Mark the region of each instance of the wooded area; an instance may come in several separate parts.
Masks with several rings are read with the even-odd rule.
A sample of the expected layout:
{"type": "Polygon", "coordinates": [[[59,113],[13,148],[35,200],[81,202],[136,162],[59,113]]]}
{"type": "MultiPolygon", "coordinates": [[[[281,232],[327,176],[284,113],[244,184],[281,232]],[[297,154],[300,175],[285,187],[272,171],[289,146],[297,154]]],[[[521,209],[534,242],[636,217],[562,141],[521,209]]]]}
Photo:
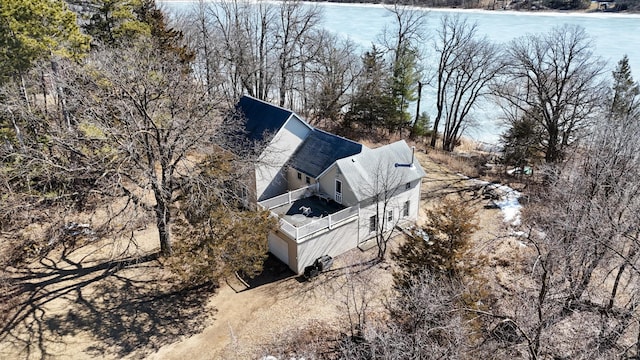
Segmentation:
{"type": "MultiPolygon", "coordinates": [[[[602,359],[632,359],[640,357],[640,139],[640,87],[634,79],[625,56],[610,75],[603,60],[594,55],[589,37],[582,27],[566,26],[523,36],[501,47],[492,43],[462,16],[444,17],[435,34],[426,33],[427,15],[395,4],[386,7],[395,21],[369,49],[362,50],[349,40],[339,38],[321,27],[322,11],[316,4],[298,2],[198,1],[190,13],[169,19],[152,0],[4,0],[0,5],[0,202],[0,269],[17,268],[42,259],[51,251],[72,248],[97,239],[104,241],[132,237],[135,230],[152,224],[158,231],[159,259],[176,275],[179,289],[217,283],[237,275],[251,277],[261,272],[267,251],[266,234],[278,225],[268,212],[246,209],[237,191],[256,160],[252,149],[260,144],[242,142],[233,112],[238,99],[243,93],[294,110],[315,125],[349,137],[373,139],[401,136],[431,149],[455,152],[481,101],[499,105],[509,126],[501,138],[503,166],[535,169],[535,175],[523,180],[527,201],[518,234],[528,250],[518,262],[520,280],[499,297],[481,287],[483,261],[471,252],[470,238],[479,225],[465,202],[442,198],[439,205],[426,210],[423,228],[410,234],[389,261],[387,246],[392,234],[378,218],[376,238],[378,246],[377,262],[394,261],[395,287],[383,314],[369,312],[366,283],[347,276],[345,309],[350,325],[326,355],[346,359],[455,358],[602,359]],[[436,94],[434,119],[419,111],[422,87],[431,87],[436,94]],[[424,64],[425,43],[437,56],[438,64],[424,64]]],[[[4,304],[0,318],[0,341],[10,335],[15,322],[25,318],[17,305],[26,285],[0,271],[0,290],[4,304]]],[[[391,178],[379,179],[375,193],[382,209],[398,185],[391,178]]]]}

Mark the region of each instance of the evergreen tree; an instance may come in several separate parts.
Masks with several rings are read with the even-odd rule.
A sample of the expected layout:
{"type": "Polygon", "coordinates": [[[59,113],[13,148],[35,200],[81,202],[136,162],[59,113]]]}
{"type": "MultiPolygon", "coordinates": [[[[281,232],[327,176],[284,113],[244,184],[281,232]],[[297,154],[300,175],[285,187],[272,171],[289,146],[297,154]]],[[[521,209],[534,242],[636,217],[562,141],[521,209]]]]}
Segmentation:
{"type": "Polygon", "coordinates": [[[503,147],[503,161],[505,164],[515,166],[523,169],[532,162],[540,159],[544,157],[543,147],[541,142],[544,137],[544,131],[540,127],[535,120],[525,115],[511,123],[509,128],[501,136],[501,140],[503,147]]]}
{"type": "Polygon", "coordinates": [[[469,250],[471,246],[470,240],[473,233],[479,228],[474,210],[460,202],[456,202],[449,199],[445,199],[435,207],[426,211],[427,223],[420,229],[414,230],[407,240],[393,256],[400,267],[400,272],[395,274],[397,286],[401,288],[407,286],[425,270],[443,275],[455,277],[471,271],[469,250]]]}
{"type": "Polygon", "coordinates": [[[388,119],[386,125],[390,132],[410,125],[412,117],[408,111],[409,103],[417,100],[417,88],[420,77],[420,73],[418,70],[418,58],[416,50],[405,45],[401,49],[393,65],[393,75],[390,80],[390,86],[393,98],[395,110],[393,116],[388,119]]]}
{"type": "Polygon", "coordinates": [[[78,58],[88,50],[89,38],[85,35],[81,34],[76,22],[76,15],[70,11],[62,0],[1,0],[0,5],[0,84],[12,76],[22,76],[38,59],[47,58],[53,54],[65,57],[78,58]]]}
{"type": "Polygon", "coordinates": [[[150,25],[139,19],[136,12],[142,8],[143,0],[91,0],[87,2],[81,2],[84,6],[89,8],[90,16],[88,23],[84,25],[85,31],[93,37],[94,41],[110,46],[119,45],[130,41],[142,35],[151,35],[151,29],[150,25]]]}
{"type": "Polygon", "coordinates": [[[163,11],[157,8],[154,0],[142,0],[140,6],[135,10],[138,19],[149,26],[151,37],[157,41],[161,49],[173,52],[177,54],[183,63],[187,63],[193,61],[196,53],[183,44],[183,34],[182,32],[168,26],[163,11]]]}
{"type": "Polygon", "coordinates": [[[349,128],[354,124],[360,124],[366,128],[371,130],[386,124],[387,120],[394,117],[395,109],[395,102],[389,87],[389,80],[386,70],[386,66],[382,52],[373,46],[371,50],[366,52],[363,58],[364,68],[364,72],[363,81],[358,87],[350,109],[345,116],[345,127],[349,128]]]}
{"type": "Polygon", "coordinates": [[[610,111],[613,118],[618,118],[622,119],[636,115],[640,107],[640,86],[633,80],[627,55],[624,55],[613,72],[613,98],[611,102],[611,107],[610,111]]]}

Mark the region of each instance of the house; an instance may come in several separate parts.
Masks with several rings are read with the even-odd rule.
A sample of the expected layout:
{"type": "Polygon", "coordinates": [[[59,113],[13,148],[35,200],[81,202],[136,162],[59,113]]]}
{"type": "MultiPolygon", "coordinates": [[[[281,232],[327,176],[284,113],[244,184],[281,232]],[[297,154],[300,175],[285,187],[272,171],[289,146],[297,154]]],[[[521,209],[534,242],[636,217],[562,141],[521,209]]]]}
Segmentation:
{"type": "Polygon", "coordinates": [[[258,206],[270,210],[280,221],[280,229],[268,235],[269,251],[286,264],[296,273],[300,273],[317,258],[324,255],[336,256],[371,240],[382,229],[388,230],[402,223],[415,222],[418,216],[421,180],[426,174],[413,155],[413,151],[404,140],[373,149],[339,136],[315,128],[291,111],[245,95],[239,101],[237,109],[246,118],[245,125],[246,136],[261,146],[254,173],[250,175],[252,187],[249,191],[258,206]]]}

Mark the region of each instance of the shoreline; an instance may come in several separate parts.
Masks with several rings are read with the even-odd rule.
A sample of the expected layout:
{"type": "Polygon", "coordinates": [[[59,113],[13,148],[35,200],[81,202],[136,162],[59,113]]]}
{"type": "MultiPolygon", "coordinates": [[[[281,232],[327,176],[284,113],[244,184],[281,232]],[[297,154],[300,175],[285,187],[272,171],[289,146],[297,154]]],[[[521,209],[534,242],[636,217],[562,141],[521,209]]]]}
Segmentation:
{"type": "MultiPolygon", "coordinates": [[[[489,9],[485,7],[470,8],[452,7],[433,7],[403,4],[402,5],[412,9],[439,12],[446,12],[487,13],[514,15],[558,16],[608,17],[631,18],[640,18],[640,11],[623,11],[619,12],[609,11],[601,11],[592,9],[576,10],[558,10],[550,9],[528,10],[504,9],[489,9]]],[[[322,5],[326,5],[352,7],[367,7],[384,8],[390,4],[375,2],[350,2],[326,1],[300,0],[306,3],[316,3],[322,5]]],[[[194,3],[198,0],[156,0],[157,4],[176,3],[194,3]]],[[[278,3],[278,0],[267,0],[264,2],[269,2],[278,3]]],[[[205,2],[219,2],[219,0],[205,0],[205,2]]],[[[257,2],[260,0],[248,0],[251,2],[257,2]]]]}

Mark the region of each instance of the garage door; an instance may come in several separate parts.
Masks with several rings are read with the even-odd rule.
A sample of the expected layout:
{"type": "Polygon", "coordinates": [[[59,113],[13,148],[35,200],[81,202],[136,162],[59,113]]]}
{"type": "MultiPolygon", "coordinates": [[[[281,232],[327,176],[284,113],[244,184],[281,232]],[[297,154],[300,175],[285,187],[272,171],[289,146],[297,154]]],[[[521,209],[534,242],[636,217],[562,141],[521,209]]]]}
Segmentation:
{"type": "Polygon", "coordinates": [[[269,251],[279,259],[286,264],[289,265],[288,258],[288,243],[276,235],[274,234],[269,234],[268,240],[269,246],[269,251]]]}

